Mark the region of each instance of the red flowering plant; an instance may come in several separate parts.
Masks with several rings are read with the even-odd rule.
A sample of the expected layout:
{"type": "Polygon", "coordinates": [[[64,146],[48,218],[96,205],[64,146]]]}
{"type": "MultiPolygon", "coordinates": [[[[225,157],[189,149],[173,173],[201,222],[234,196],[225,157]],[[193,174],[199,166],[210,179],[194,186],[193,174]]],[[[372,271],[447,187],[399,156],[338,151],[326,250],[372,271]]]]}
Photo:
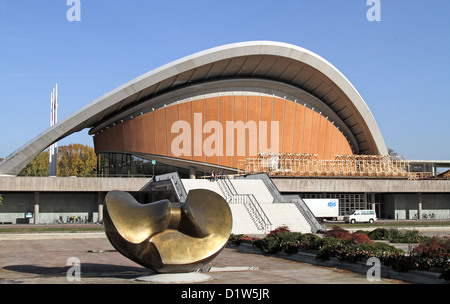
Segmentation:
{"type": "Polygon", "coordinates": [[[442,237],[434,236],[425,241],[420,243],[411,250],[411,255],[414,259],[415,265],[417,269],[421,270],[425,270],[431,267],[444,267],[444,265],[450,258],[450,237],[442,237]]]}
{"type": "Polygon", "coordinates": [[[351,238],[351,233],[347,230],[339,226],[333,226],[332,229],[329,230],[325,232],[324,236],[327,237],[331,237],[346,240],[350,240],[351,238]]]}
{"type": "Polygon", "coordinates": [[[229,240],[230,241],[232,245],[238,246],[243,242],[247,242],[251,243],[257,239],[258,239],[257,237],[245,235],[243,234],[231,234],[229,240]]]}
{"type": "Polygon", "coordinates": [[[369,238],[367,234],[363,233],[353,233],[352,235],[351,233],[350,239],[353,243],[357,244],[366,243],[374,245],[376,243],[369,238]]]}
{"type": "Polygon", "coordinates": [[[326,232],[322,241],[322,245],[318,253],[317,258],[322,259],[328,259],[331,257],[335,257],[342,261],[354,262],[363,261],[373,256],[381,254],[386,248],[382,248],[373,242],[366,233],[350,233],[349,231],[338,226],[335,226],[326,232]]]}
{"type": "Polygon", "coordinates": [[[280,226],[270,231],[269,234],[270,235],[276,234],[280,233],[291,232],[288,226],[284,225],[280,226]]]}

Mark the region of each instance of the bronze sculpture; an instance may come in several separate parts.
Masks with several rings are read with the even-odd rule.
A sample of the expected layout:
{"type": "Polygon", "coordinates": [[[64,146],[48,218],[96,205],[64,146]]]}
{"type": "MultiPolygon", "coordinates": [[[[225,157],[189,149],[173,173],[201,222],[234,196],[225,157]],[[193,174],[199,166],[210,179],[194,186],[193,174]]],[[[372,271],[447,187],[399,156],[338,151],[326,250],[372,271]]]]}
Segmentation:
{"type": "Polygon", "coordinates": [[[227,243],[232,227],[232,217],[230,209],[224,198],[215,192],[203,189],[190,190],[185,203],[172,203],[168,200],[163,200],[147,204],[139,204],[130,193],[119,191],[112,191],[107,194],[104,205],[104,226],[106,235],[115,249],[124,256],[145,267],[160,273],[180,273],[196,271],[211,261],[220,253],[227,243]]]}

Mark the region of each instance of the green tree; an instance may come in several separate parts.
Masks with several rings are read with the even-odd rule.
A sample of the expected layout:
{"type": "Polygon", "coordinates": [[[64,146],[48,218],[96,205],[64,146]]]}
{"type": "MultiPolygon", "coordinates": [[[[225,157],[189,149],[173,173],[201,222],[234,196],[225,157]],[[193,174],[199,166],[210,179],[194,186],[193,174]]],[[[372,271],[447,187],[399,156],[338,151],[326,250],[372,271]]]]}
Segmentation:
{"type": "MultiPolygon", "coordinates": [[[[76,144],[70,144],[70,145],[58,147],[57,170],[57,176],[88,176],[96,174],[97,158],[94,149],[86,145],[76,144]]],[[[47,150],[37,155],[20,173],[19,176],[48,176],[49,172],[49,155],[47,150]]]]}
{"type": "Polygon", "coordinates": [[[57,176],[88,176],[96,174],[97,158],[95,152],[93,148],[85,145],[77,144],[71,144],[67,146],[62,146],[58,148],[58,159],[57,176]]]}
{"type": "Polygon", "coordinates": [[[49,168],[49,156],[48,151],[43,151],[34,158],[19,174],[19,176],[48,176],[49,168]]]}

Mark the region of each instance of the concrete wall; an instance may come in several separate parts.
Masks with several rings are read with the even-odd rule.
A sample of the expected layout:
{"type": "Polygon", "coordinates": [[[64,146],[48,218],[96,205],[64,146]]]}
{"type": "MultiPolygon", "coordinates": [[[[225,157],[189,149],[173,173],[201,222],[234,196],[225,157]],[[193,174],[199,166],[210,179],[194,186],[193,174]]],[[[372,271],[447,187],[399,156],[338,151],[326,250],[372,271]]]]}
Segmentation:
{"type": "Polygon", "coordinates": [[[95,178],[65,177],[22,177],[0,176],[0,193],[3,197],[3,204],[0,208],[0,222],[20,223],[25,222],[34,223],[35,217],[28,220],[24,217],[26,212],[35,212],[35,200],[37,199],[39,203],[39,223],[52,223],[61,216],[65,222],[69,216],[81,217],[83,219],[87,218],[90,222],[95,222],[99,219],[98,208],[98,192],[104,196],[108,191],[117,190],[132,192],[137,192],[144,188],[152,179],[146,178],[95,178]],[[38,193],[38,198],[35,197],[35,193],[38,193]]]}
{"type": "Polygon", "coordinates": [[[0,207],[0,222],[4,222],[19,223],[25,221],[25,213],[28,211],[33,212],[34,208],[34,193],[5,193],[7,194],[2,194],[3,198],[3,203],[0,207]]]}
{"type": "Polygon", "coordinates": [[[39,219],[40,223],[50,223],[62,216],[64,221],[66,221],[68,217],[73,216],[78,217],[78,216],[91,222],[96,222],[98,219],[98,198],[97,193],[73,193],[69,194],[65,193],[41,193],[40,196],[39,210],[40,214],[39,219]]]}
{"type": "MultiPolygon", "coordinates": [[[[372,193],[376,195],[376,210],[380,213],[382,218],[393,219],[413,219],[418,212],[419,208],[419,192],[421,196],[422,206],[422,215],[428,216],[433,213],[435,219],[450,219],[450,180],[401,180],[389,179],[325,178],[271,178],[279,191],[286,194],[291,193],[308,193],[331,194],[364,193],[368,194],[370,198],[372,193]]],[[[373,201],[369,199],[369,204],[373,201]]]]}
{"type": "MultiPolygon", "coordinates": [[[[90,222],[94,222],[98,221],[98,193],[93,192],[89,193],[78,192],[80,193],[39,193],[39,223],[48,224],[54,223],[61,215],[64,222],[66,222],[68,217],[72,216],[79,217],[86,219],[90,222]]],[[[32,192],[25,192],[23,193],[3,193],[3,204],[0,208],[0,222],[10,222],[14,224],[27,223],[35,223],[35,194],[32,192]],[[25,212],[32,212],[34,218],[26,219],[25,212]]]]}
{"type": "MultiPolygon", "coordinates": [[[[399,219],[416,219],[418,212],[418,203],[419,199],[417,194],[407,193],[397,193],[395,194],[386,194],[384,200],[386,218],[399,219]]],[[[450,219],[450,193],[429,193],[425,194],[421,194],[422,208],[422,215],[429,217],[430,214],[434,214],[434,219],[450,219]]]]}
{"type": "Polygon", "coordinates": [[[103,178],[89,177],[85,178],[81,177],[22,177],[0,176],[0,193],[7,192],[21,191],[60,192],[92,192],[118,190],[125,191],[139,191],[152,180],[149,178],[103,178]]]}
{"type": "Polygon", "coordinates": [[[377,179],[338,178],[334,179],[330,178],[276,178],[271,178],[281,193],[295,192],[299,193],[304,192],[316,192],[321,193],[325,192],[332,193],[360,192],[371,193],[432,193],[450,193],[450,180],[409,180],[377,179]]]}
{"type": "MultiPolygon", "coordinates": [[[[99,193],[104,196],[108,191],[119,190],[137,193],[149,183],[151,179],[143,178],[79,178],[21,177],[0,177],[0,192],[3,196],[3,204],[0,208],[0,222],[9,222],[16,223],[24,220],[26,211],[35,212],[35,193],[39,193],[39,223],[51,223],[61,215],[65,222],[68,216],[81,216],[95,222],[98,218],[99,193]]],[[[356,179],[326,179],[322,178],[312,179],[273,178],[274,183],[281,192],[286,194],[291,193],[371,193],[382,194],[383,202],[379,202],[384,210],[384,218],[413,219],[418,210],[418,193],[421,193],[422,207],[422,213],[427,215],[434,213],[436,219],[450,219],[450,181],[432,181],[428,180],[420,181],[396,180],[356,179]]],[[[30,223],[34,223],[34,219],[30,219],[30,223]]]]}

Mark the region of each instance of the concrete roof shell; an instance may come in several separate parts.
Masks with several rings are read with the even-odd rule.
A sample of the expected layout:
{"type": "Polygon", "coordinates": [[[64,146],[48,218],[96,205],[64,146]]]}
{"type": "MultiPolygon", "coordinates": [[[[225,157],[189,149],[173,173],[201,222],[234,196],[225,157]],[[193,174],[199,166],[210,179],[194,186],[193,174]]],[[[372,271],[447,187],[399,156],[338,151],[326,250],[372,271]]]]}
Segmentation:
{"type": "Polygon", "coordinates": [[[135,105],[166,93],[188,86],[215,80],[243,78],[253,78],[270,80],[296,87],[318,98],[338,115],[356,140],[358,146],[356,150],[362,154],[378,154],[387,155],[387,149],[384,140],[372,114],[363,99],[358,92],[343,74],[326,60],[310,51],[292,44],[268,41],[252,41],[225,45],[199,52],[164,65],[132,80],[96,99],[43,132],[6,157],[0,165],[0,174],[16,175],[38,154],[53,143],[71,134],[87,128],[95,128],[109,118],[135,105]]]}

